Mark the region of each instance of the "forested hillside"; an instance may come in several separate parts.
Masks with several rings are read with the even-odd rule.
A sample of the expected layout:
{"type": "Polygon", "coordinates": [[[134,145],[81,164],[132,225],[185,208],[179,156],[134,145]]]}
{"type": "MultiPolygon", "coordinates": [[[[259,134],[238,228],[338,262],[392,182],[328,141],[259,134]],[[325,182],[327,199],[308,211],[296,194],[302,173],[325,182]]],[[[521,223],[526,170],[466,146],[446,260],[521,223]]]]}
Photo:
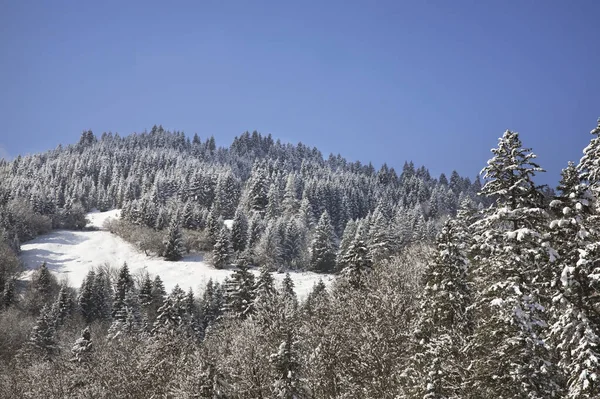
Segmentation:
{"type": "Polygon", "coordinates": [[[320,398],[600,398],[599,372],[600,314],[598,299],[600,272],[600,119],[580,162],[566,165],[556,194],[534,182],[535,175],[543,172],[532,150],[523,145],[519,133],[505,131],[483,171],[484,184],[458,176],[432,178],[425,168],[406,163],[400,174],[385,166],[378,170],[331,155],[326,161],[316,149],[283,144],[255,133],[237,137],[230,148],[217,148],[212,138],[205,141],[153,127],[150,133],[122,137],[84,132],[78,144],[0,165],[3,242],[0,275],[4,288],[0,313],[0,397],[27,397],[320,398]],[[43,264],[22,288],[17,280],[19,242],[56,227],[82,228],[85,210],[122,208],[125,220],[108,227],[153,255],[176,261],[184,251],[210,251],[215,268],[236,264],[234,275],[223,284],[209,283],[200,294],[176,288],[166,294],[160,276],[133,277],[126,264],[92,270],[78,290],[57,281],[43,264]],[[307,269],[339,275],[331,288],[318,283],[304,301],[298,301],[289,277],[277,288],[273,283],[273,270],[307,269]],[[260,267],[258,278],[249,272],[249,267],[260,267]]]}
{"type": "Polygon", "coordinates": [[[346,250],[357,229],[377,260],[387,258],[415,240],[428,240],[434,237],[442,220],[455,213],[459,203],[466,198],[475,199],[481,183],[453,174],[433,179],[425,167],[416,168],[407,162],[400,174],[384,164],[378,172],[370,165],[348,162],[340,156],[330,155],[326,161],[316,148],[280,143],[256,133],[246,133],[235,139],[229,148],[217,148],[213,137],[202,142],[196,134],[191,140],[179,132],[168,132],[156,126],[149,133],[135,134],[126,137],[105,133],[98,140],[91,131],[84,132],[78,144],[39,154],[21,157],[0,166],[0,199],[2,238],[17,251],[19,243],[53,227],[80,227],[82,210],[123,208],[124,219],[140,228],[132,230],[131,226],[113,226],[111,230],[138,244],[144,251],[175,260],[180,257],[180,248],[171,241],[171,249],[162,243],[170,235],[173,241],[182,235],[179,229],[188,229],[193,238],[186,248],[214,252],[214,263],[218,268],[230,262],[263,265],[279,269],[308,269],[329,273],[340,268],[329,256],[345,257],[348,253],[338,253],[338,244],[346,250]],[[234,220],[231,232],[223,227],[223,220],[234,220]]]}

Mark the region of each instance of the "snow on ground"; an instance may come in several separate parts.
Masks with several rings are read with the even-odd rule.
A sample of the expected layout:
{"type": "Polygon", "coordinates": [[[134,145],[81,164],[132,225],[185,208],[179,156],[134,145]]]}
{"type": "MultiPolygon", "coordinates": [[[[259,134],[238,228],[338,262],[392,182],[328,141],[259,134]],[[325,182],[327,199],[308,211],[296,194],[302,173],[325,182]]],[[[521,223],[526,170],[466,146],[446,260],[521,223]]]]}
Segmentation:
{"type": "MultiPolygon", "coordinates": [[[[89,225],[101,229],[97,231],[79,231],[57,230],[22,244],[21,258],[27,270],[22,278],[29,278],[33,270],[40,266],[45,261],[49,269],[60,279],[66,278],[71,286],[79,287],[90,268],[107,264],[118,268],[126,261],[132,274],[145,269],[152,275],[160,275],[168,292],[178,283],[185,291],[190,287],[196,292],[202,292],[206,283],[210,279],[221,282],[232,273],[233,269],[218,270],[204,262],[202,254],[191,254],[176,262],[169,262],[160,258],[147,256],[122,239],[102,229],[103,222],[110,218],[118,218],[120,214],[119,209],[106,212],[92,212],[88,214],[89,225]]],[[[309,272],[292,272],[290,274],[295,284],[295,288],[299,298],[305,298],[320,278],[328,285],[333,281],[333,277],[309,272]]],[[[280,284],[286,274],[281,273],[274,273],[276,284],[280,284]]],[[[257,270],[252,271],[258,275],[257,270]]]]}

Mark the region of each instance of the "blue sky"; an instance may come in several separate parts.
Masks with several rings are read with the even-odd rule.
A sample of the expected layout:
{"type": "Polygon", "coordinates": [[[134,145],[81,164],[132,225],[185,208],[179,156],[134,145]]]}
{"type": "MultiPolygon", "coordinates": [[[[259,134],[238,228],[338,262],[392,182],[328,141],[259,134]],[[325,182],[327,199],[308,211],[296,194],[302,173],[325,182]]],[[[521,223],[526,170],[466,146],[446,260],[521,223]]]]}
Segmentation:
{"type": "Polygon", "coordinates": [[[0,134],[0,156],[38,152],[77,141],[83,129],[91,129],[98,135],[107,130],[125,135],[157,124],[205,137],[214,135],[219,145],[229,145],[234,136],[253,129],[293,143],[300,142],[320,148],[326,156],[331,152],[378,166],[384,161],[400,170],[405,160],[426,165],[434,175],[454,170],[473,177],[484,165],[503,130],[517,130],[526,146],[532,147],[549,173],[542,181],[553,185],[568,159],[578,160],[600,113],[600,35],[597,21],[600,3],[592,0],[560,1],[507,0],[503,1],[243,1],[101,2],[4,0],[0,4],[0,119],[4,125],[0,134]]]}

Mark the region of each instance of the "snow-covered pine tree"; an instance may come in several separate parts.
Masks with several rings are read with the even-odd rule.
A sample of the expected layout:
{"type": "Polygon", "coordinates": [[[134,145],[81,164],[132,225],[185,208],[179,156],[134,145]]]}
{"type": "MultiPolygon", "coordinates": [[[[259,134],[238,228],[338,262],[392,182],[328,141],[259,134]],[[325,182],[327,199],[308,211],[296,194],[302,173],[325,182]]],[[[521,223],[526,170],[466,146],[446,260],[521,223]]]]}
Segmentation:
{"type": "Polygon", "coordinates": [[[287,267],[294,269],[305,269],[306,253],[306,236],[308,233],[305,226],[299,219],[292,218],[287,220],[285,227],[285,236],[282,245],[282,260],[287,267]]]}
{"type": "Polygon", "coordinates": [[[118,279],[115,285],[114,294],[114,298],[112,308],[112,317],[115,318],[119,314],[123,314],[125,305],[125,300],[127,295],[130,291],[134,290],[134,282],[129,271],[128,265],[125,261],[123,265],[119,270],[118,279]]]}
{"type": "Polygon", "coordinates": [[[231,259],[231,244],[230,233],[229,229],[225,226],[223,226],[215,243],[213,248],[212,255],[212,262],[215,268],[222,269],[228,265],[231,259]]]}
{"type": "Polygon", "coordinates": [[[465,338],[471,334],[472,324],[469,319],[468,308],[471,303],[471,292],[467,276],[469,261],[467,256],[470,243],[468,228],[468,219],[459,218],[447,221],[436,239],[437,251],[435,256],[427,265],[422,277],[423,291],[418,300],[419,308],[416,321],[411,353],[410,366],[406,373],[409,378],[406,390],[411,393],[410,397],[429,399],[448,398],[459,398],[465,396],[461,393],[462,383],[468,374],[467,369],[468,361],[463,352],[466,342],[465,338]]]}
{"type": "Polygon", "coordinates": [[[354,288],[359,288],[363,287],[365,274],[371,271],[373,265],[366,241],[366,231],[368,224],[365,220],[361,220],[357,227],[357,231],[354,238],[349,246],[345,256],[342,257],[342,262],[345,266],[342,273],[349,282],[354,288]]]}
{"type": "Polygon", "coordinates": [[[94,318],[98,320],[105,321],[110,319],[112,312],[112,290],[110,277],[106,270],[101,269],[96,274],[92,284],[92,289],[93,291],[92,298],[94,310],[94,318]]]}
{"type": "Polygon", "coordinates": [[[245,319],[253,313],[255,279],[253,274],[249,271],[247,266],[240,264],[231,276],[225,287],[225,296],[224,311],[229,317],[237,319],[245,319]]]}
{"type": "Polygon", "coordinates": [[[85,362],[88,360],[93,350],[93,346],[91,338],[91,333],[88,326],[81,331],[81,337],[77,339],[74,345],[71,350],[73,357],[71,360],[72,361],[80,363],[85,362]]]}
{"type": "Polygon", "coordinates": [[[50,360],[58,353],[59,349],[56,338],[55,321],[51,308],[46,304],[41,311],[32,330],[28,343],[31,350],[35,355],[39,355],[43,360],[50,360]]]}
{"type": "MultiPolygon", "coordinates": [[[[597,295],[600,288],[598,273],[600,269],[600,235],[597,191],[600,175],[599,171],[600,139],[596,136],[584,151],[584,155],[577,169],[571,161],[562,173],[562,178],[558,187],[560,194],[549,204],[554,211],[555,219],[551,222],[552,246],[558,251],[558,258],[554,263],[555,278],[554,303],[550,342],[554,345],[559,357],[559,365],[566,379],[566,398],[590,398],[600,396],[600,384],[598,380],[600,372],[600,318],[597,295]]],[[[591,134],[600,135],[600,120],[599,125],[591,134]]]]}
{"type": "Polygon", "coordinates": [[[389,222],[380,209],[376,209],[372,215],[368,233],[367,236],[367,243],[369,252],[373,263],[377,264],[382,261],[387,259],[391,254],[393,250],[393,245],[390,233],[389,222]]]}
{"type": "Polygon", "coordinates": [[[7,309],[11,306],[16,303],[17,298],[16,293],[16,277],[9,277],[5,283],[3,288],[2,297],[0,304],[0,309],[7,309]]]}
{"type": "Polygon", "coordinates": [[[340,271],[347,266],[344,262],[344,259],[346,259],[348,251],[356,235],[357,229],[357,223],[353,220],[349,220],[345,227],[340,243],[338,251],[336,258],[336,271],[340,271]]]}
{"type": "Polygon", "coordinates": [[[235,253],[239,254],[243,252],[246,248],[248,240],[248,221],[246,216],[244,212],[241,208],[238,208],[235,213],[232,226],[231,235],[232,248],[235,253]]]}
{"type": "Polygon", "coordinates": [[[182,335],[188,337],[194,336],[194,332],[191,323],[191,318],[188,313],[187,309],[186,294],[177,284],[157,312],[157,317],[154,326],[153,333],[159,335],[163,336],[182,335]]]}
{"type": "Polygon", "coordinates": [[[74,307],[74,303],[73,299],[71,295],[71,291],[67,285],[63,282],[60,289],[58,296],[52,307],[52,313],[55,319],[55,327],[58,328],[64,324],[66,320],[70,317],[73,311],[74,307]]]}
{"type": "Polygon", "coordinates": [[[81,287],[79,291],[78,302],[78,306],[81,313],[86,323],[89,324],[95,320],[96,314],[96,309],[94,299],[94,282],[96,275],[94,271],[90,270],[84,279],[82,283],[81,287]]]}
{"type": "Polygon", "coordinates": [[[516,132],[506,131],[499,141],[498,148],[492,149],[493,157],[483,171],[486,182],[481,192],[483,196],[494,198],[495,202],[473,226],[478,255],[473,266],[473,274],[476,291],[473,308],[476,326],[468,344],[471,357],[470,376],[465,395],[475,397],[513,398],[517,397],[550,398],[556,396],[558,387],[555,381],[552,360],[544,341],[545,316],[544,305],[540,303],[546,284],[543,280],[549,263],[549,251],[543,239],[548,217],[543,207],[544,200],[543,195],[532,179],[536,172],[544,171],[533,160],[535,156],[530,149],[524,148],[516,132]]]}
{"type": "Polygon", "coordinates": [[[181,232],[178,223],[175,219],[171,224],[168,231],[167,236],[165,239],[165,247],[164,258],[169,261],[176,261],[180,260],[183,256],[184,250],[181,232]]]}
{"type": "Polygon", "coordinates": [[[293,331],[287,330],[284,341],[280,343],[277,353],[271,355],[270,359],[273,365],[276,379],[273,384],[275,398],[282,399],[300,399],[305,397],[305,392],[300,375],[299,376],[301,364],[299,360],[299,351],[295,342],[293,331]]]}
{"type": "Polygon", "coordinates": [[[327,273],[333,271],[335,267],[336,253],[336,239],[332,224],[328,212],[323,212],[315,230],[313,240],[311,246],[311,251],[310,270],[327,273]]]}

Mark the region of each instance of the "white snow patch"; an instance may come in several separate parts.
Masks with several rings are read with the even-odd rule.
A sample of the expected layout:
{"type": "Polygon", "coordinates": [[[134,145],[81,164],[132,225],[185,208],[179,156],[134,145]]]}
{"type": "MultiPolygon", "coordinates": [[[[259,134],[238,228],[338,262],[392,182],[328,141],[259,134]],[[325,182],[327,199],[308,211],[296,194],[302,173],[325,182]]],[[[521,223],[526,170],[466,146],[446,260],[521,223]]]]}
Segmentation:
{"type": "Polygon", "coordinates": [[[231,220],[227,219],[229,220],[224,220],[223,222],[226,227],[230,230],[232,230],[233,224],[233,220],[231,220]]]}
{"type": "Polygon", "coordinates": [[[116,219],[120,218],[121,211],[119,209],[113,210],[105,212],[101,212],[94,210],[86,215],[89,222],[88,226],[96,227],[102,229],[104,224],[106,220],[111,219],[116,219]]]}
{"type": "MultiPolygon", "coordinates": [[[[46,261],[47,266],[60,280],[66,278],[71,286],[79,288],[84,278],[92,267],[108,264],[118,268],[126,261],[132,275],[145,268],[151,275],[160,275],[168,292],[177,284],[185,290],[191,287],[196,293],[200,293],[209,279],[220,282],[233,273],[233,268],[219,270],[204,262],[202,254],[191,254],[176,262],[169,262],[157,257],[149,257],[139,251],[132,245],[107,231],[79,231],[57,230],[23,244],[21,258],[27,270],[21,278],[26,279],[30,278],[32,271],[46,261]]],[[[304,299],[321,278],[327,286],[333,282],[335,276],[306,272],[289,272],[295,284],[295,291],[300,299],[304,299]]],[[[106,212],[92,212],[87,215],[90,225],[101,228],[106,219],[120,217],[119,209],[106,212]]],[[[285,276],[285,273],[273,273],[276,284],[280,285],[285,276]]],[[[254,268],[253,272],[258,276],[259,271],[254,268]]]]}

